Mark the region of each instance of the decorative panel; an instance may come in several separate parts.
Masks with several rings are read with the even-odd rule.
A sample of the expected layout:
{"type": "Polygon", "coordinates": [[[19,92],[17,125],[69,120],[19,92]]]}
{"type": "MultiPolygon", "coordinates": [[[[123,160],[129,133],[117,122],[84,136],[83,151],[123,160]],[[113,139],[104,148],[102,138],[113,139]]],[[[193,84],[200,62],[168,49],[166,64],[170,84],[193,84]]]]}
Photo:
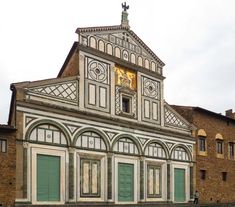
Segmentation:
{"type": "Polygon", "coordinates": [[[88,108],[100,111],[106,112],[110,112],[110,104],[109,106],[110,100],[110,65],[102,61],[94,59],[95,58],[85,57],[85,107],[88,108]]]}
{"type": "Polygon", "coordinates": [[[78,138],[75,144],[77,147],[82,148],[87,148],[97,150],[106,150],[106,146],[104,141],[102,137],[98,134],[94,132],[83,132],[78,138]]]}
{"type": "Polygon", "coordinates": [[[150,117],[150,101],[148,100],[144,100],[144,117],[149,119],[150,117]]]}
{"type": "Polygon", "coordinates": [[[152,119],[154,120],[158,120],[159,108],[159,106],[157,102],[152,102],[152,119]]]}
{"type": "Polygon", "coordinates": [[[71,125],[64,123],[64,124],[71,134],[74,134],[75,132],[79,127],[77,126],[71,125]]]}
{"type": "Polygon", "coordinates": [[[87,69],[86,74],[86,78],[99,82],[107,84],[109,83],[109,64],[103,62],[92,58],[86,57],[86,65],[87,69]]]}
{"type": "Polygon", "coordinates": [[[183,129],[187,129],[190,130],[190,128],[189,124],[185,121],[184,121],[182,117],[175,112],[171,107],[166,104],[165,105],[164,107],[165,111],[164,109],[165,115],[165,125],[168,126],[175,127],[183,129]]]}
{"type": "Polygon", "coordinates": [[[155,157],[162,158],[166,158],[166,153],[164,149],[160,144],[156,143],[152,143],[148,145],[145,150],[145,154],[146,156],[155,157]]]}
{"type": "Polygon", "coordinates": [[[42,86],[27,88],[27,94],[32,95],[34,95],[43,97],[47,98],[46,97],[56,100],[67,102],[72,102],[77,103],[78,101],[78,81],[72,81],[68,82],[63,82],[55,84],[50,84],[42,86]]]}
{"type": "Polygon", "coordinates": [[[131,139],[127,138],[120,138],[115,144],[113,148],[113,151],[116,152],[124,153],[129,154],[137,154],[135,155],[139,154],[139,153],[138,149],[136,145],[131,139]]]}
{"type": "Polygon", "coordinates": [[[106,133],[108,136],[111,141],[115,136],[117,133],[110,132],[106,131],[106,133]]]}
{"type": "Polygon", "coordinates": [[[129,90],[129,89],[118,86],[116,86],[115,91],[115,109],[116,115],[120,115],[124,116],[128,118],[137,118],[137,93],[134,91],[129,90]],[[130,112],[128,113],[126,113],[123,111],[122,104],[123,97],[128,97],[130,100],[130,112]]]}
{"type": "Polygon", "coordinates": [[[120,86],[125,87],[131,90],[136,90],[136,73],[133,71],[117,66],[115,66],[115,84],[120,86]]]}
{"type": "Polygon", "coordinates": [[[142,145],[144,145],[148,140],[148,139],[140,137],[138,137],[142,145]]]}
{"type": "Polygon", "coordinates": [[[107,89],[103,87],[99,87],[99,91],[100,97],[99,106],[105,108],[107,107],[107,89]]]}
{"type": "Polygon", "coordinates": [[[84,159],[82,157],[81,162],[81,197],[100,197],[100,169],[100,160],[84,159]]]}
{"type": "Polygon", "coordinates": [[[88,103],[92,105],[96,105],[96,85],[92,84],[88,84],[88,103]]]}
{"type": "Polygon", "coordinates": [[[36,119],[35,117],[26,116],[25,121],[26,126],[28,126],[32,121],[36,119]]]}
{"type": "Polygon", "coordinates": [[[153,80],[149,78],[142,76],[142,95],[143,95],[150,98],[157,99],[159,100],[160,98],[160,82],[159,82],[155,80],[153,80]]]}
{"type": "Polygon", "coordinates": [[[160,101],[161,97],[160,88],[160,82],[156,80],[154,80],[144,76],[142,76],[141,81],[142,89],[141,87],[142,101],[142,120],[147,122],[160,124],[160,101]]]}
{"type": "Polygon", "coordinates": [[[57,128],[51,125],[45,124],[44,125],[40,125],[33,129],[29,137],[29,140],[33,141],[44,142],[54,144],[67,145],[67,142],[65,137],[63,133],[57,128]]]}
{"type": "Polygon", "coordinates": [[[161,197],[161,167],[159,166],[152,165],[148,165],[147,168],[147,196],[150,198],[157,197],[161,197]]]}

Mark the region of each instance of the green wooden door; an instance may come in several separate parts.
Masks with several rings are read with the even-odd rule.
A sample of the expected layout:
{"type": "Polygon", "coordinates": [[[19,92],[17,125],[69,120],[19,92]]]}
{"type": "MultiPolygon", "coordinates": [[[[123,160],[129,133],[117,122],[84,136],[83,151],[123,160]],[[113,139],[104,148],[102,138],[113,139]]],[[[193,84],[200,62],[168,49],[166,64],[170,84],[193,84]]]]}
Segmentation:
{"type": "Polygon", "coordinates": [[[185,200],[185,169],[183,169],[175,168],[174,171],[174,201],[177,202],[184,202],[185,200]]]}
{"type": "Polygon", "coordinates": [[[134,165],[132,164],[119,163],[118,166],[118,201],[128,202],[130,201],[134,201],[134,165]]]}
{"type": "Polygon", "coordinates": [[[38,154],[37,157],[37,201],[60,201],[60,157],[56,156],[51,156],[38,154]]]}

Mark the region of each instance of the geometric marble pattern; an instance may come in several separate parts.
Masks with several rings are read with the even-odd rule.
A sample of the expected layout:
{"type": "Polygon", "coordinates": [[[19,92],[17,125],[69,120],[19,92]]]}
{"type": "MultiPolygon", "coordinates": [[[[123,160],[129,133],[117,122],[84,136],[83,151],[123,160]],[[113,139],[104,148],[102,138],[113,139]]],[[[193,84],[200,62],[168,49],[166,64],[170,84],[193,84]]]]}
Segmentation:
{"type": "Polygon", "coordinates": [[[75,131],[79,128],[81,128],[76,126],[70,125],[65,124],[65,125],[67,128],[68,130],[69,128],[70,133],[73,134],[74,134],[75,131]]]}
{"type": "Polygon", "coordinates": [[[157,81],[152,80],[148,78],[143,77],[142,79],[143,85],[143,95],[151,98],[158,99],[160,98],[160,83],[157,81]]]}
{"type": "Polygon", "coordinates": [[[89,58],[87,58],[87,63],[88,67],[87,72],[88,73],[87,75],[88,79],[94,80],[98,82],[106,83],[107,84],[109,80],[109,69],[108,64],[104,63],[100,61],[89,58]]]}
{"type": "Polygon", "coordinates": [[[71,101],[75,102],[78,100],[77,89],[77,81],[70,81],[72,82],[67,82],[55,84],[53,84],[41,87],[28,88],[28,91],[31,92],[45,96],[57,98],[66,100],[67,101],[71,101]]]}
{"type": "Polygon", "coordinates": [[[174,144],[172,143],[166,142],[167,145],[170,150],[174,144]]]}
{"type": "Polygon", "coordinates": [[[175,114],[166,104],[165,106],[165,123],[169,124],[170,125],[176,126],[182,128],[188,128],[188,125],[175,114]]]}
{"type": "Polygon", "coordinates": [[[28,125],[28,124],[32,122],[32,121],[36,119],[37,118],[26,116],[25,121],[27,127],[28,125]]]}
{"type": "Polygon", "coordinates": [[[107,132],[106,133],[110,139],[111,140],[114,138],[117,133],[107,132]]]}
{"type": "Polygon", "coordinates": [[[138,137],[142,145],[144,145],[148,140],[149,139],[143,138],[138,137]]]}

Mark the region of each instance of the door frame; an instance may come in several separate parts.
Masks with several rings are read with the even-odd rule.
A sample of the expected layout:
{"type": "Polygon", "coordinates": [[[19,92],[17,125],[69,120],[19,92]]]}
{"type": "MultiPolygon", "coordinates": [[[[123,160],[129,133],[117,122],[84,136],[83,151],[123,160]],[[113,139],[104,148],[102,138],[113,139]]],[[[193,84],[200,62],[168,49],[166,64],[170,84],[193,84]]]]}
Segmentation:
{"type": "Polygon", "coordinates": [[[171,200],[175,203],[185,203],[189,201],[190,199],[190,178],[189,167],[190,169],[189,163],[172,163],[172,167],[171,178],[172,182],[171,183],[171,200]],[[174,178],[175,176],[174,171],[175,173],[175,168],[178,169],[184,169],[185,171],[185,201],[183,202],[179,202],[175,201],[175,191],[174,193],[175,182],[174,178]]]}
{"type": "Polygon", "coordinates": [[[42,148],[32,147],[32,172],[31,176],[32,188],[32,204],[64,204],[65,202],[65,193],[66,195],[65,181],[66,177],[64,176],[66,175],[65,170],[66,150],[62,150],[57,148],[56,150],[50,149],[49,149],[44,146],[44,148],[42,148]],[[37,201],[37,154],[39,154],[51,156],[56,156],[60,157],[60,201],[37,201]]]}
{"type": "Polygon", "coordinates": [[[138,202],[139,198],[139,180],[140,180],[138,171],[139,169],[139,165],[138,158],[134,157],[130,157],[126,158],[125,156],[121,156],[115,155],[114,158],[114,169],[113,184],[114,182],[113,188],[114,196],[114,200],[116,204],[135,204],[138,202]],[[122,202],[118,201],[118,163],[131,164],[135,165],[134,166],[134,201],[126,202],[122,202]]]}

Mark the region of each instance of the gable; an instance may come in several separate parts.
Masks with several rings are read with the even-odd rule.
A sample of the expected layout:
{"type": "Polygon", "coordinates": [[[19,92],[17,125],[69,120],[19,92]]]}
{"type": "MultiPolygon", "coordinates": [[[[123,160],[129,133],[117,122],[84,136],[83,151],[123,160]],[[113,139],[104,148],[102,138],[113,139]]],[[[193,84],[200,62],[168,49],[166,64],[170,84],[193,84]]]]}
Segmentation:
{"type": "Polygon", "coordinates": [[[119,26],[113,26],[109,27],[102,27],[82,28],[78,28],[76,32],[79,36],[79,43],[87,47],[87,46],[105,53],[107,54],[139,66],[157,73],[162,75],[162,69],[164,64],[152,51],[133,31],[125,27],[119,26]]]}

